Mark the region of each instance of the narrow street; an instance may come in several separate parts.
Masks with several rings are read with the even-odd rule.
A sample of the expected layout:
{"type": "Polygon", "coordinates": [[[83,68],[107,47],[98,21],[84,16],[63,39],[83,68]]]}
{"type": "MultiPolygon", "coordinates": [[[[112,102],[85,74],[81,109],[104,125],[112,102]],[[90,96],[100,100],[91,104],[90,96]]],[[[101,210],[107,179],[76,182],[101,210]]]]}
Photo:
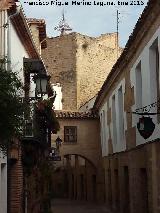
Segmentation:
{"type": "Polygon", "coordinates": [[[52,203],[52,212],[55,213],[74,213],[72,212],[81,213],[110,213],[104,205],[100,205],[91,203],[90,204],[85,202],[76,201],[64,199],[54,199],[52,203]]]}

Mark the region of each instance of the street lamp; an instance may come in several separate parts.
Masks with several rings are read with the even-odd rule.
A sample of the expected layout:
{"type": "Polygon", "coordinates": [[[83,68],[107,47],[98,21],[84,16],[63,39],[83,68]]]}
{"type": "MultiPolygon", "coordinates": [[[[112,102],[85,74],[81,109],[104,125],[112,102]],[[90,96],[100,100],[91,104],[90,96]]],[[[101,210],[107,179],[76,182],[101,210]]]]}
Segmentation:
{"type": "Polygon", "coordinates": [[[54,157],[56,153],[55,152],[55,148],[51,148],[49,155],[50,158],[54,157]]]}
{"type": "Polygon", "coordinates": [[[59,136],[58,136],[56,140],[55,139],[57,151],[59,152],[59,147],[61,146],[62,140],[59,136]]]}
{"type": "Polygon", "coordinates": [[[40,73],[42,74],[36,74],[35,73],[34,80],[36,84],[36,92],[35,90],[36,94],[36,98],[39,94],[41,97],[45,94],[47,94],[47,88],[48,82],[50,78],[50,76],[44,73],[40,73]]]}
{"type": "Polygon", "coordinates": [[[49,158],[47,158],[51,161],[61,161],[61,156],[59,156],[59,152],[58,154],[57,149],[52,147],[49,154],[49,158]]]}

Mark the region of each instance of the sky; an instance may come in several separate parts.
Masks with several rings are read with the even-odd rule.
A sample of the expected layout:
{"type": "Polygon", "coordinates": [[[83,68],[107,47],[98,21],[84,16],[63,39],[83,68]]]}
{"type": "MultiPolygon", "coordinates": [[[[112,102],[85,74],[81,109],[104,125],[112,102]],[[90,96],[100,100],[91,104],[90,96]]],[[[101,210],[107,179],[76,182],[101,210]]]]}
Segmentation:
{"type": "Polygon", "coordinates": [[[107,33],[116,32],[117,26],[117,10],[119,10],[119,38],[120,46],[124,47],[139,17],[142,12],[148,1],[149,0],[94,0],[47,0],[20,0],[23,7],[25,13],[28,18],[42,18],[46,20],[47,34],[50,37],[54,37],[59,35],[60,33],[54,29],[62,18],[62,11],[64,10],[65,15],[65,19],[72,29],[72,31],[93,37],[97,37],[103,34],[107,33]],[[29,5],[29,2],[36,2],[46,4],[44,5],[29,5]],[[55,5],[58,4],[65,4],[65,1],[69,5],[55,5]],[[92,5],[82,5],[87,3],[92,5]],[[125,3],[129,5],[120,5],[125,3]],[[111,3],[115,5],[107,5],[111,3]],[[77,4],[81,1],[80,5],[77,4]]]}

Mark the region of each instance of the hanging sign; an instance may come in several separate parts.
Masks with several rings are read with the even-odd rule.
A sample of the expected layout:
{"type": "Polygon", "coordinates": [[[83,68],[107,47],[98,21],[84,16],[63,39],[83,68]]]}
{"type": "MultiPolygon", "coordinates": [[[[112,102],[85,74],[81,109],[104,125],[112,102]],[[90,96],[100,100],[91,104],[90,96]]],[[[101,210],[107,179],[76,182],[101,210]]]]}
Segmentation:
{"type": "Polygon", "coordinates": [[[152,135],[155,128],[155,124],[153,123],[152,118],[148,117],[141,116],[143,117],[139,118],[139,122],[137,123],[137,127],[140,134],[144,139],[146,139],[150,137],[152,135]]]}

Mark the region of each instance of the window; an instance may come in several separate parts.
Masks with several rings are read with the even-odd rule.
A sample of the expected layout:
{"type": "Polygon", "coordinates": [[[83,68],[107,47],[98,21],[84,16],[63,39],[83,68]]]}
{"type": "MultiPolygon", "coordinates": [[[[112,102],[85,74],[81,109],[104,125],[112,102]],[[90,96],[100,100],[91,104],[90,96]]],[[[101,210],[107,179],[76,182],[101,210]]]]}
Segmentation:
{"type": "Polygon", "coordinates": [[[105,156],[106,154],[106,123],[105,125],[106,117],[104,109],[100,115],[101,127],[101,144],[102,152],[102,156],[105,156]]]}
{"type": "Polygon", "coordinates": [[[154,75],[154,79],[155,81],[154,83],[157,87],[157,95],[158,97],[160,88],[159,75],[159,54],[158,43],[158,39],[156,39],[153,43],[150,48],[150,67],[151,71],[154,75]]]}
{"type": "Polygon", "coordinates": [[[113,95],[112,100],[112,115],[113,129],[113,141],[115,145],[117,142],[117,127],[116,122],[117,118],[116,117],[116,106],[115,99],[115,95],[113,95]]]}
{"type": "Polygon", "coordinates": [[[102,117],[103,115],[102,119],[104,120],[102,120],[103,130],[103,141],[105,147],[106,139],[106,128],[105,130],[106,127],[106,123],[105,125],[106,117],[104,109],[103,112],[102,117]]]}
{"type": "Polygon", "coordinates": [[[107,111],[106,113],[107,109],[106,107],[106,112],[104,109],[102,113],[104,114],[102,114],[103,116],[102,122],[103,128],[103,156],[107,156],[108,152],[108,138],[109,140],[108,136],[108,132],[107,119],[107,111]]]}
{"type": "Polygon", "coordinates": [[[137,66],[135,72],[136,70],[136,102],[137,108],[141,108],[142,106],[142,78],[141,65],[141,61],[140,61],[137,66]]]}
{"type": "Polygon", "coordinates": [[[122,86],[121,86],[118,91],[118,99],[119,113],[119,139],[122,143],[124,140],[124,123],[123,110],[124,106],[123,105],[123,97],[122,86]]]}
{"type": "Polygon", "coordinates": [[[64,142],[74,143],[77,142],[77,127],[75,126],[64,126],[64,142]]]}
{"type": "MultiPolygon", "coordinates": [[[[158,42],[158,38],[156,39],[155,40],[151,46],[149,50],[149,55],[150,71],[151,87],[151,98],[152,102],[158,101],[160,98],[160,76],[159,71],[160,73],[159,68],[160,68],[159,63],[159,53],[158,42]]],[[[158,114],[157,119],[158,123],[160,123],[160,117],[158,114]]]]}
{"type": "MultiPolygon", "coordinates": [[[[102,112],[100,115],[101,129],[101,144],[102,152],[103,152],[103,121],[102,123],[103,119],[102,112]]],[[[103,154],[103,153],[102,153],[102,154],[103,154]]]]}

